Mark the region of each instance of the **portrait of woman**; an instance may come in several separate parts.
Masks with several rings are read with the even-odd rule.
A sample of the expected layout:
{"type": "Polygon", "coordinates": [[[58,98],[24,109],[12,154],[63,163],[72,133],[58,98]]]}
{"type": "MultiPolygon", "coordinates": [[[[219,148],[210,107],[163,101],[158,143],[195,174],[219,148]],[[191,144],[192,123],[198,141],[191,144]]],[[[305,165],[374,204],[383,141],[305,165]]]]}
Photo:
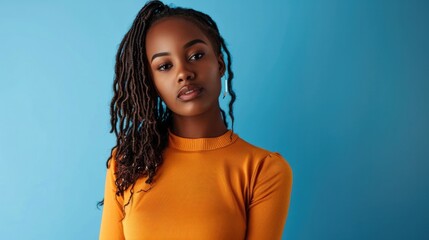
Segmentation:
{"type": "Polygon", "coordinates": [[[114,94],[110,108],[112,130],[117,140],[106,163],[107,167],[103,200],[99,203],[103,208],[99,239],[114,239],[246,239],[251,240],[280,239],[287,219],[292,187],[292,170],[286,159],[280,154],[254,145],[241,138],[234,130],[233,104],[237,96],[231,85],[234,79],[230,53],[215,21],[205,13],[190,8],[172,7],[160,1],[148,1],[138,13],[131,27],[124,37],[117,52],[115,65],[114,94]],[[228,115],[222,110],[219,103],[226,95],[230,96],[228,115]],[[227,119],[229,115],[231,124],[227,119]]]}
{"type": "Polygon", "coordinates": [[[27,240],[286,240],[429,240],[429,106],[429,27],[429,1],[388,1],[378,0],[344,1],[317,0],[301,1],[227,1],[175,0],[111,1],[93,0],[0,1],[0,96],[3,110],[0,119],[0,187],[2,194],[0,209],[0,239],[27,240]]]}

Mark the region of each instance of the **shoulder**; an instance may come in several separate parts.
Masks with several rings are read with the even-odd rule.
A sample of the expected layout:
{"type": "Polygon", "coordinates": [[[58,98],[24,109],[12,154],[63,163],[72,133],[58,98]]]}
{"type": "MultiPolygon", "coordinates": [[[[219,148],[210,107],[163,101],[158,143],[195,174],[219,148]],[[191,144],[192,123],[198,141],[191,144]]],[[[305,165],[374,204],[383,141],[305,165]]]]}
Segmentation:
{"type": "Polygon", "coordinates": [[[267,156],[270,152],[269,150],[265,149],[254,144],[244,139],[239,136],[236,141],[234,145],[235,148],[240,150],[242,152],[250,155],[259,157],[260,158],[264,156],[267,156]]]}
{"type": "Polygon", "coordinates": [[[116,146],[111,149],[110,157],[109,155],[108,159],[107,164],[108,171],[112,173],[112,174],[116,172],[117,170],[117,148],[118,150],[117,146],[116,146]]]}
{"type": "Polygon", "coordinates": [[[237,146],[236,147],[241,149],[243,153],[247,154],[246,159],[254,166],[253,168],[254,172],[253,173],[254,177],[260,173],[269,174],[281,174],[288,178],[292,178],[292,170],[291,166],[288,161],[280,152],[276,151],[271,151],[253,144],[239,137],[237,143],[236,141],[237,146]]]}
{"type": "Polygon", "coordinates": [[[258,161],[254,174],[255,176],[263,174],[266,175],[282,175],[286,178],[291,179],[292,177],[292,169],[288,161],[278,152],[269,152],[266,156],[258,161]]]}
{"type": "Polygon", "coordinates": [[[267,149],[261,147],[249,142],[246,140],[238,136],[238,140],[236,142],[236,148],[239,148],[245,150],[244,152],[252,155],[258,158],[263,161],[265,161],[265,159],[269,159],[266,161],[272,161],[281,163],[288,165],[289,168],[290,166],[286,159],[282,154],[277,151],[271,151],[267,149]]]}
{"type": "Polygon", "coordinates": [[[292,188],[293,178],[292,169],[287,161],[280,153],[276,152],[270,152],[267,156],[259,161],[253,172],[250,183],[251,195],[253,199],[251,203],[251,206],[255,204],[266,197],[271,194],[280,195],[284,197],[290,194],[292,188]]]}
{"type": "Polygon", "coordinates": [[[271,152],[260,162],[258,170],[265,169],[266,174],[280,174],[284,176],[284,178],[286,178],[290,180],[292,179],[292,174],[293,174],[291,166],[287,160],[278,152],[271,152]]]}

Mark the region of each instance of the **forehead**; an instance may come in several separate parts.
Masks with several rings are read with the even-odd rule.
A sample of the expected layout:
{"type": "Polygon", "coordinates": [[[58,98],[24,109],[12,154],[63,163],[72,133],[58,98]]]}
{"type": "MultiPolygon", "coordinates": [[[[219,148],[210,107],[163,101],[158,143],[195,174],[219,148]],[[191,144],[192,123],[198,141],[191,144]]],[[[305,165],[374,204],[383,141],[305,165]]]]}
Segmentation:
{"type": "Polygon", "coordinates": [[[191,40],[198,38],[204,40],[207,44],[211,44],[207,37],[204,33],[195,23],[190,20],[185,19],[178,17],[167,17],[156,22],[150,27],[146,35],[146,47],[147,55],[162,51],[167,51],[171,50],[176,47],[182,47],[183,45],[191,40]]]}

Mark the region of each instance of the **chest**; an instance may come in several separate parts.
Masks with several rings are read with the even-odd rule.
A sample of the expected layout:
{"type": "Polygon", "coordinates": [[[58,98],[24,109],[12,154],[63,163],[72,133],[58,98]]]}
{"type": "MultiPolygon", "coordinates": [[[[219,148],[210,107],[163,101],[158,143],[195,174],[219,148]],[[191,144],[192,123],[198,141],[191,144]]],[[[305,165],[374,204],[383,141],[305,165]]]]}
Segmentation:
{"type": "MultiPolygon", "coordinates": [[[[126,215],[123,221],[123,228],[126,239],[244,239],[246,228],[247,184],[246,177],[239,167],[220,161],[215,164],[204,162],[204,159],[186,159],[179,162],[172,162],[166,161],[157,173],[155,182],[150,190],[145,192],[139,189],[148,189],[148,185],[142,180],[136,182],[132,199],[126,208],[126,215]]],[[[125,194],[125,204],[129,198],[129,194],[125,194]]]]}

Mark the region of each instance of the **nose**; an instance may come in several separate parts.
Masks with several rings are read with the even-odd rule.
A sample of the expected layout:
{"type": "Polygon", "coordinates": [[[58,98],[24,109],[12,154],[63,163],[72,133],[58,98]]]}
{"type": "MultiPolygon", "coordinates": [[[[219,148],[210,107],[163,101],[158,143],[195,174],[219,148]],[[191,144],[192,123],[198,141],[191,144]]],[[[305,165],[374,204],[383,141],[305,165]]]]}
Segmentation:
{"type": "Polygon", "coordinates": [[[178,74],[177,78],[177,81],[180,82],[186,80],[191,80],[195,78],[195,73],[191,70],[190,70],[186,64],[181,64],[181,67],[180,65],[178,74]]]}

